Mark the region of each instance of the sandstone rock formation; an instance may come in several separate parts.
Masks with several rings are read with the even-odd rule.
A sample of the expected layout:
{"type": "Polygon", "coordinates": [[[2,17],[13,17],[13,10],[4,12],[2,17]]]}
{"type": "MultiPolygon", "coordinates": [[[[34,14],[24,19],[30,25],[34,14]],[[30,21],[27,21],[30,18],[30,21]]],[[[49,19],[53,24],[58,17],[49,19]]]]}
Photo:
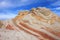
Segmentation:
{"type": "Polygon", "coordinates": [[[32,10],[27,11],[23,11],[19,12],[19,14],[13,19],[8,20],[0,21],[0,40],[60,40],[60,17],[59,17],[51,11],[49,9],[41,7],[37,8],[33,8],[32,10]]]}

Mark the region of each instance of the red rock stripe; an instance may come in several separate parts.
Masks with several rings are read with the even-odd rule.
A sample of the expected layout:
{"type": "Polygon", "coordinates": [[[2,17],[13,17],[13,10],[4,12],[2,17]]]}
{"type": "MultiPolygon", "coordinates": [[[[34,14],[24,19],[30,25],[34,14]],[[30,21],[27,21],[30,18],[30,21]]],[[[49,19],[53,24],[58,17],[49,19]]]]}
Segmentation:
{"type": "Polygon", "coordinates": [[[6,28],[6,29],[13,30],[15,29],[11,27],[13,26],[9,24],[8,24],[6,28]]]}
{"type": "Polygon", "coordinates": [[[24,28],[23,27],[23,26],[16,24],[13,20],[14,25],[18,28],[20,28],[16,30],[18,31],[21,30],[29,34],[34,36],[40,40],[45,40],[43,39],[42,39],[38,36],[40,35],[37,35],[33,33],[32,33],[24,28]]]}
{"type": "Polygon", "coordinates": [[[32,28],[27,25],[23,22],[20,22],[20,26],[21,25],[26,28],[39,34],[40,35],[41,35],[46,38],[50,40],[55,40],[55,39],[44,33],[32,28]]]}
{"type": "Polygon", "coordinates": [[[19,29],[23,31],[36,37],[40,40],[41,40],[38,35],[32,33],[27,30],[26,31],[23,27],[22,29],[22,26],[16,25],[19,29]]]}
{"type": "Polygon", "coordinates": [[[51,30],[54,30],[50,28],[48,29],[49,28],[44,28],[44,29],[57,36],[60,37],[60,33],[56,33],[53,31],[51,30]]]}

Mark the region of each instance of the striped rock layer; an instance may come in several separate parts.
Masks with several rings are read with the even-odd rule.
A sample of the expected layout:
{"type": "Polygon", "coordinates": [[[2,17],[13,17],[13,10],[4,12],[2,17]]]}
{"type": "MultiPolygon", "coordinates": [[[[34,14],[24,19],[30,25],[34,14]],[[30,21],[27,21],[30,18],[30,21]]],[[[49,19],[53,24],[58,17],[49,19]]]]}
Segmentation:
{"type": "Polygon", "coordinates": [[[49,9],[45,8],[33,8],[33,9],[29,11],[25,11],[19,12],[18,16],[15,17],[15,18],[8,20],[0,21],[0,40],[60,40],[60,17],[59,17],[55,14],[50,11],[49,9]]]}

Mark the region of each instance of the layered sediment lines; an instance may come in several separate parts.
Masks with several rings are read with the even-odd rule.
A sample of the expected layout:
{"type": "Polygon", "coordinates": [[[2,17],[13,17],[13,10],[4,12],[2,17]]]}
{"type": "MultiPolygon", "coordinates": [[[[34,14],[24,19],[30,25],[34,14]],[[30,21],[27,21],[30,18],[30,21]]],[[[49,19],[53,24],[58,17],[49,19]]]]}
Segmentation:
{"type": "Polygon", "coordinates": [[[0,21],[0,29],[1,31],[0,31],[0,34],[1,35],[0,38],[1,40],[10,40],[11,39],[11,40],[60,40],[60,17],[59,17],[52,12],[49,9],[46,8],[43,8],[43,7],[42,8],[39,7],[39,8],[33,8],[32,10],[29,10],[29,11],[22,11],[22,12],[19,12],[19,14],[14,19],[10,19],[10,20],[4,20],[4,21],[0,21]],[[9,35],[9,37],[6,34],[8,34],[9,35]],[[13,34],[13,37],[12,37],[12,34],[13,34]],[[17,35],[16,37],[15,35],[17,35]],[[13,33],[13,32],[15,32],[13,33]],[[8,31],[7,30],[8,30],[8,31]],[[8,33],[9,32],[9,33],[8,33]],[[12,34],[11,33],[12,33],[12,34]],[[4,34],[4,35],[3,34],[4,34]],[[5,36],[6,36],[6,37],[5,36]]]}

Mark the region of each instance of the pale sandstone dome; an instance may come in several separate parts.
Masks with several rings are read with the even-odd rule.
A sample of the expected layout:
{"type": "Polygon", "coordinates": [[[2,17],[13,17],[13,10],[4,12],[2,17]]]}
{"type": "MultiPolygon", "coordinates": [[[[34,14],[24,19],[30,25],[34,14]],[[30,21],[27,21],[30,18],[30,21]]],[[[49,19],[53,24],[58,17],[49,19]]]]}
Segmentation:
{"type": "Polygon", "coordinates": [[[11,19],[11,20],[0,21],[0,35],[2,36],[0,37],[1,40],[60,40],[60,17],[59,17],[51,11],[50,10],[44,7],[32,8],[33,9],[28,11],[29,10],[21,11],[21,12],[19,12],[19,14],[14,19],[11,19]],[[6,34],[8,34],[6,35],[6,34]],[[9,35],[7,36],[7,35],[9,35]]]}

